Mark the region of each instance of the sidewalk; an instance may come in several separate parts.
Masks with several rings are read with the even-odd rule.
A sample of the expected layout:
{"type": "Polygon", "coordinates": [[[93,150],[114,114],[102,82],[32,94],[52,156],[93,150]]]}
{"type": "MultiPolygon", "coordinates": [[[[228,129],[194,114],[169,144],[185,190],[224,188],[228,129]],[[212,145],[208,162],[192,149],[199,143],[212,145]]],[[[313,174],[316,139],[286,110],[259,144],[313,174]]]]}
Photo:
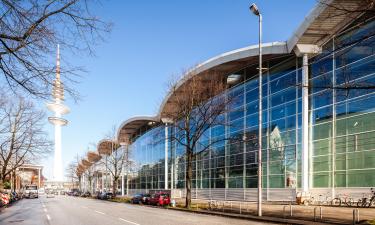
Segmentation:
{"type": "Polygon", "coordinates": [[[262,219],[256,216],[257,214],[257,204],[253,202],[243,203],[245,202],[225,202],[224,207],[222,203],[213,210],[209,210],[207,201],[194,201],[192,209],[197,209],[196,212],[227,216],[244,216],[245,218],[266,220],[276,222],[292,224],[311,224],[315,222],[314,224],[322,223],[339,224],[352,224],[353,220],[353,210],[358,209],[359,211],[359,223],[365,223],[366,221],[375,219],[375,208],[338,207],[325,206],[321,206],[322,214],[322,219],[320,219],[320,206],[313,206],[291,205],[276,203],[263,203],[262,207],[263,217],[262,219]],[[316,211],[316,216],[314,222],[314,208],[316,211]],[[292,214],[290,214],[290,208],[292,208],[292,214]]]}

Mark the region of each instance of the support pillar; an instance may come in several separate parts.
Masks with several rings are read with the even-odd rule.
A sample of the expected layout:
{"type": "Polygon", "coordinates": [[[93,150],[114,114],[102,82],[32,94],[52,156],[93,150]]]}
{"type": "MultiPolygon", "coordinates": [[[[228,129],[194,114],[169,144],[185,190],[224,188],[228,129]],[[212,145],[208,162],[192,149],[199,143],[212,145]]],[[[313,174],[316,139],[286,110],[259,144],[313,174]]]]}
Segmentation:
{"type": "Polygon", "coordinates": [[[130,196],[129,195],[129,183],[128,174],[126,177],[126,195],[130,196]]]}
{"type": "Polygon", "coordinates": [[[164,189],[168,190],[168,155],[169,141],[168,143],[169,138],[167,137],[169,137],[168,132],[168,125],[166,122],[165,127],[165,172],[164,170],[165,176],[165,182],[164,189]]]}
{"type": "Polygon", "coordinates": [[[124,175],[122,175],[121,178],[121,192],[122,194],[120,195],[124,196],[124,175]]]}
{"type": "Polygon", "coordinates": [[[303,54],[302,77],[302,160],[302,166],[301,170],[302,174],[302,191],[305,192],[309,192],[309,137],[309,132],[308,134],[309,126],[309,120],[308,122],[309,114],[309,107],[308,84],[308,56],[305,52],[305,54],[303,54]]]}
{"type": "Polygon", "coordinates": [[[294,50],[297,56],[302,57],[302,118],[302,126],[301,124],[302,136],[301,163],[301,183],[302,191],[306,193],[309,192],[310,186],[311,186],[309,170],[310,153],[309,144],[309,84],[308,57],[317,54],[321,53],[322,50],[320,46],[307,44],[297,44],[294,50]]]}

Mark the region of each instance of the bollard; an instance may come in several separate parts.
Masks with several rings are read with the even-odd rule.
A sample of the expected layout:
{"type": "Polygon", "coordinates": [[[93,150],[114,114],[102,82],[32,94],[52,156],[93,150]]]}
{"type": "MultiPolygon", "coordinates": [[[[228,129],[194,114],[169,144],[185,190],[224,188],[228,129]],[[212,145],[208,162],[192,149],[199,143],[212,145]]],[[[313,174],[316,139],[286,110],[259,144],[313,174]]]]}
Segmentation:
{"type": "Polygon", "coordinates": [[[230,203],[231,213],[233,210],[232,205],[233,203],[232,202],[230,203]]]}
{"type": "MultiPolygon", "coordinates": [[[[319,218],[321,222],[322,220],[322,207],[319,206],[319,218]]],[[[314,207],[314,221],[317,221],[316,212],[316,211],[318,207],[314,207]]]]}
{"type": "Polygon", "coordinates": [[[223,213],[225,210],[225,200],[223,203],[223,213]]]}
{"type": "Polygon", "coordinates": [[[352,224],[360,223],[359,222],[359,209],[353,209],[353,219],[352,224]]]}
{"type": "Polygon", "coordinates": [[[319,209],[320,207],[320,219],[322,222],[322,207],[320,205],[319,209]]]}
{"type": "Polygon", "coordinates": [[[290,204],[290,217],[294,216],[293,215],[292,210],[292,204],[290,204]]]}
{"type": "Polygon", "coordinates": [[[242,214],[242,203],[240,201],[240,214],[242,214]]]}
{"type": "Polygon", "coordinates": [[[314,218],[313,216],[315,222],[316,220],[317,222],[316,218],[316,211],[317,207],[314,207],[314,218]]]}

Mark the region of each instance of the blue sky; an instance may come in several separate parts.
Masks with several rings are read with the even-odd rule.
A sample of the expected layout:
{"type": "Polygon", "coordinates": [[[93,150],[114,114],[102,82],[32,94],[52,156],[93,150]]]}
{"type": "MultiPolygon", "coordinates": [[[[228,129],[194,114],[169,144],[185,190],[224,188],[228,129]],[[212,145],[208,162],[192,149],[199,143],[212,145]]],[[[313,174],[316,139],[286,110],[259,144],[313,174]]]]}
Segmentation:
{"type": "MultiPolygon", "coordinates": [[[[248,8],[252,1],[246,0],[200,0],[178,1],[172,0],[148,1],[144,0],[122,1],[108,0],[93,8],[93,12],[103,19],[114,23],[113,29],[108,39],[103,43],[96,47],[96,56],[78,58],[61,49],[64,60],[77,65],[84,66],[88,72],[80,81],[76,88],[82,96],[82,100],[76,103],[67,98],[67,103],[71,109],[71,113],[66,116],[69,121],[68,126],[63,128],[63,165],[66,166],[77,154],[82,155],[90,147],[90,143],[96,143],[106,136],[113,126],[118,126],[125,120],[136,115],[153,115],[158,111],[160,103],[166,94],[166,84],[172,75],[181,73],[181,71],[217,55],[225,52],[257,43],[258,39],[257,18],[249,12],[248,8]]],[[[315,5],[317,0],[259,0],[255,2],[259,7],[263,15],[264,42],[285,41],[302,22],[304,18],[315,5]]],[[[42,162],[45,167],[44,174],[48,178],[52,178],[52,168],[53,155],[42,162]]],[[[46,128],[53,139],[53,127],[46,123],[46,128]]]]}

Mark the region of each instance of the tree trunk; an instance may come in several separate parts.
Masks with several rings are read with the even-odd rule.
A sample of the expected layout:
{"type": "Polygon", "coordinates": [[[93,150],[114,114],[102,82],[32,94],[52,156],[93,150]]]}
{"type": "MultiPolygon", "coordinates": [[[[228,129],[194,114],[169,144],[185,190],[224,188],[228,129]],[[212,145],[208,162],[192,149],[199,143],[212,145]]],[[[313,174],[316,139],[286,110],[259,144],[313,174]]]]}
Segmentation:
{"type": "Polygon", "coordinates": [[[113,178],[113,182],[112,186],[113,184],[112,190],[113,196],[116,197],[117,192],[116,194],[117,190],[117,182],[118,178],[116,177],[113,178]]]}
{"type": "Polygon", "coordinates": [[[191,207],[191,197],[192,179],[192,162],[193,154],[191,149],[187,147],[186,148],[187,156],[187,160],[186,177],[186,200],[185,207],[188,209],[192,208],[191,207]]]}
{"type": "Polygon", "coordinates": [[[11,191],[16,191],[16,173],[17,172],[13,171],[13,177],[12,175],[13,181],[12,179],[13,185],[13,190],[11,191]]]}
{"type": "Polygon", "coordinates": [[[82,191],[81,178],[81,176],[78,177],[79,187],[79,191],[82,191]]]}

